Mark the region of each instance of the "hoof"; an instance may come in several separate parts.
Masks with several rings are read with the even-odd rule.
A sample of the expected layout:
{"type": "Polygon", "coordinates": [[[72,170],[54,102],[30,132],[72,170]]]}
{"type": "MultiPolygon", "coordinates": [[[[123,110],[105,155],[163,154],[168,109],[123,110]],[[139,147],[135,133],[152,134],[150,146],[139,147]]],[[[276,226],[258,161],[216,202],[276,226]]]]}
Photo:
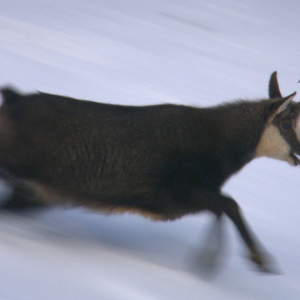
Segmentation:
{"type": "Polygon", "coordinates": [[[254,263],[260,272],[268,274],[278,275],[283,274],[281,273],[276,265],[275,261],[271,256],[271,255],[264,252],[252,252],[250,255],[249,259],[254,263]]]}

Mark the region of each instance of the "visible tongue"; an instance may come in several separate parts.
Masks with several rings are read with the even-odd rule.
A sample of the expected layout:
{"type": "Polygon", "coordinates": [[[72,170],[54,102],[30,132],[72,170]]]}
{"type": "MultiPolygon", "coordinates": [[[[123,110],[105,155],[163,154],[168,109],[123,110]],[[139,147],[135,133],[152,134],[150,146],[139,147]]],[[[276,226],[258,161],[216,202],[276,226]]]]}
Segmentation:
{"type": "Polygon", "coordinates": [[[294,162],[295,166],[296,166],[300,165],[300,160],[295,154],[291,153],[290,155],[292,158],[294,162]]]}

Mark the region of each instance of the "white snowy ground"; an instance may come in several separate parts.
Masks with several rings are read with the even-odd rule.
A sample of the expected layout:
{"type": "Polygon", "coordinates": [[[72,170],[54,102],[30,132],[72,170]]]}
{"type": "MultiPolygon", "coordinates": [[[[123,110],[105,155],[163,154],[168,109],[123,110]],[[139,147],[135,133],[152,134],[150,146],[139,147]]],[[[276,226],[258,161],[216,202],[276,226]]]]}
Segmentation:
{"type": "MultiPolygon", "coordinates": [[[[298,89],[297,82],[300,78],[299,56],[300,52],[300,2],[296,0],[277,1],[257,0],[81,0],[1,0],[0,5],[0,85],[12,84],[25,92],[37,90],[104,102],[141,105],[166,102],[200,106],[214,105],[230,99],[267,97],[267,85],[270,73],[277,69],[283,94],[291,93],[298,89]]],[[[209,215],[202,214],[167,223],[150,221],[134,215],[114,216],[98,215],[78,210],[53,210],[28,217],[0,214],[0,300],[46,300],[50,299],[77,300],[81,299],[122,300],[253,299],[300,300],[300,222],[299,217],[300,169],[291,167],[285,163],[259,158],[226,184],[224,190],[237,199],[254,230],[267,248],[275,257],[283,273],[278,276],[264,276],[249,269],[249,265],[242,257],[243,247],[231,223],[226,223],[228,241],[223,266],[217,276],[210,281],[192,272],[192,258],[201,247],[208,224],[212,221],[209,215]]]]}

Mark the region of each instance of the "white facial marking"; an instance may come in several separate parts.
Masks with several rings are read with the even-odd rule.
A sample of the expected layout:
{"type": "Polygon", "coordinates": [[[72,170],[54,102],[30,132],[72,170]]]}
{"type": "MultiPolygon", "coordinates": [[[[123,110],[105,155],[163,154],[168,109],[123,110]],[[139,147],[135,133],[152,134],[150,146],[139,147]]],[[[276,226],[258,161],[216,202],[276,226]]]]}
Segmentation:
{"type": "MultiPolygon", "coordinates": [[[[291,148],[284,138],[281,135],[277,127],[272,124],[268,124],[263,133],[256,149],[255,157],[267,157],[285,161],[294,166],[294,162],[290,155],[291,148]]],[[[300,129],[299,131],[299,137],[300,135],[300,129]]]]}
{"type": "Polygon", "coordinates": [[[299,114],[296,120],[296,125],[295,132],[298,140],[300,143],[300,114],[299,114]]]}

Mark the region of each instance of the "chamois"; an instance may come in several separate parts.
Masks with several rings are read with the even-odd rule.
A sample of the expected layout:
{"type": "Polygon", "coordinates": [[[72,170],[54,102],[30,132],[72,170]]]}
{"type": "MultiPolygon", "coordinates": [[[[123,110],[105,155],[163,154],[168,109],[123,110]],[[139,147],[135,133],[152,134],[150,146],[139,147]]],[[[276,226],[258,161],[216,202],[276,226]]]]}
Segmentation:
{"type": "Polygon", "coordinates": [[[38,92],[33,94],[23,95],[11,88],[1,89],[2,101],[0,109],[0,165],[2,178],[12,184],[17,189],[11,200],[3,204],[3,208],[25,207],[30,204],[55,205],[70,205],[86,207],[97,211],[138,213],[156,220],[173,220],[188,214],[193,214],[206,210],[216,215],[218,222],[225,214],[232,220],[249,250],[249,259],[263,272],[272,272],[267,256],[261,248],[247,226],[235,200],[221,193],[221,188],[227,179],[256,157],[264,156],[286,161],[292,165],[299,165],[300,143],[300,103],[296,103],[292,100],[296,93],[282,98],[277,80],[277,73],[273,72],[269,82],[269,98],[257,101],[238,101],[213,107],[201,108],[168,104],[148,106],[127,106],[104,104],[38,92]],[[24,193],[25,197],[18,198],[17,193],[24,193]]]}

